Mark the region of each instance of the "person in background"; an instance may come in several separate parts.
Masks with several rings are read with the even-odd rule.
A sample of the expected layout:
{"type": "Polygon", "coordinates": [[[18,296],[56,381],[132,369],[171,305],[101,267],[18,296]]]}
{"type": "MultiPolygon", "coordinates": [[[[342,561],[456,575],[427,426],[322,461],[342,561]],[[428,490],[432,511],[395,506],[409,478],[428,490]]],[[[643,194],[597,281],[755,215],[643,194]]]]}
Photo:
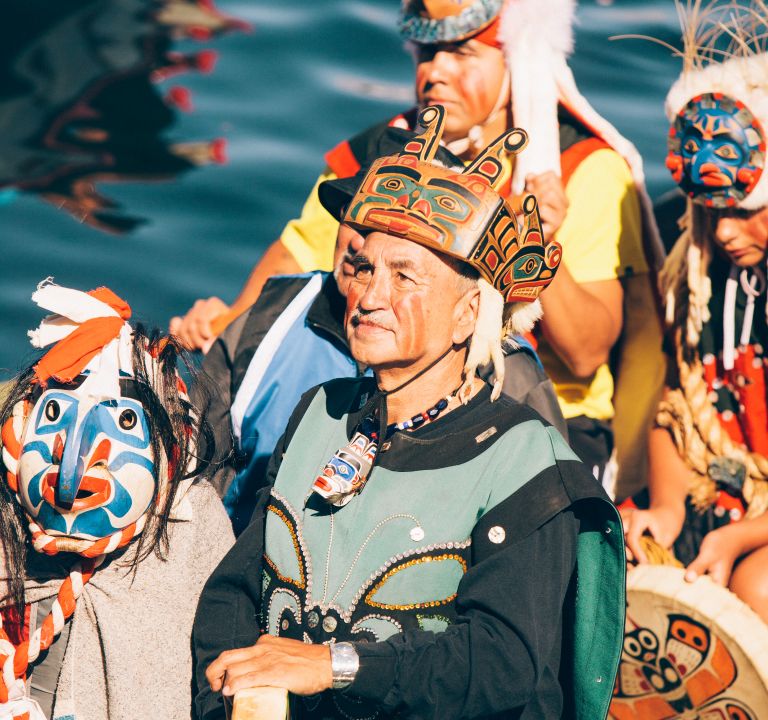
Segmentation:
{"type": "MultiPolygon", "coordinates": [[[[267,483],[266,472],[268,460],[302,394],[317,384],[338,377],[357,377],[366,371],[352,358],[343,327],[345,299],[354,272],[350,260],[362,246],[363,238],[356,229],[343,223],[338,225],[333,274],[322,271],[270,278],[255,304],[224,331],[208,352],[201,367],[214,386],[207,412],[216,437],[217,461],[213,481],[239,535],[249,522],[259,490],[267,483]]],[[[504,393],[536,410],[567,438],[567,430],[550,380],[546,376],[533,347],[521,336],[506,338],[503,346],[505,357],[504,393]]],[[[325,183],[319,199],[329,216],[339,220],[366,172],[362,171],[355,176],[325,183]]],[[[377,152],[381,155],[395,153],[414,138],[411,132],[389,127],[378,139],[377,152]]],[[[463,168],[461,161],[446,149],[439,148],[435,158],[446,167],[463,168]]],[[[482,373],[490,379],[493,370],[490,364],[482,373]]]]}
{"type": "Polygon", "coordinates": [[[389,126],[413,129],[418,109],[439,103],[448,110],[444,139],[447,148],[469,163],[486,144],[514,125],[536,131],[526,158],[504,159],[503,194],[518,207],[522,191],[534,192],[539,199],[545,238],[558,238],[564,248],[564,266],[542,301],[544,316],[536,337],[544,368],[554,383],[573,448],[610,488],[615,477],[603,477],[615,443],[610,423],[615,411],[621,411],[619,463],[629,473],[623,483],[628,489],[643,482],[644,455],[639,452],[663,375],[660,355],[651,350],[662,343],[651,280],[659,255],[652,216],[643,185],[641,161],[634,147],[592,108],[578,90],[565,58],[572,48],[573,0],[465,0],[454,2],[411,0],[403,4],[399,30],[413,49],[416,61],[415,84],[418,107],[388,120],[337,146],[326,155],[328,166],[315,185],[298,218],[289,222],[278,240],[270,246],[230,309],[218,297],[198,301],[186,316],[172,319],[170,329],[191,347],[209,348],[215,336],[211,323],[217,316],[235,317],[252,304],[269,275],[331,268],[337,223],[324,212],[316,191],[321,181],[351,176],[370,161],[378,136],[389,126]],[[614,366],[622,387],[618,388],[608,364],[609,354],[621,334],[623,348],[614,366]]]}
{"type": "MultiPolygon", "coordinates": [[[[649,491],[621,505],[628,547],[637,562],[647,562],[643,535],[649,535],[686,565],[688,581],[705,574],[734,592],[768,622],[768,412],[764,350],[768,345],[766,314],[766,249],[768,245],[768,175],[764,173],[766,132],[768,125],[768,54],[759,50],[762,30],[751,30],[755,16],[733,13],[728,30],[741,39],[737,55],[723,62],[720,48],[686,46],[686,68],[669,92],[665,109],[672,125],[667,165],[688,199],[679,234],[661,275],[668,328],[669,373],[650,439],[649,491]]],[[[696,26],[683,37],[699,37],[706,27],[696,26]]]]}

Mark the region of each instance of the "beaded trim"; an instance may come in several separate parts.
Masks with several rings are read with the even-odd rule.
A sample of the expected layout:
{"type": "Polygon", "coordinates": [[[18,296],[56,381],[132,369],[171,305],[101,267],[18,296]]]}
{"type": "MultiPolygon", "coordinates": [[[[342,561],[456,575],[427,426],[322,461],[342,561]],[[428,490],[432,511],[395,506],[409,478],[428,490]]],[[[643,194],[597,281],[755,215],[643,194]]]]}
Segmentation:
{"type": "Polygon", "coordinates": [[[284,512],[275,506],[270,504],[267,509],[268,512],[272,512],[279,517],[288,529],[292,539],[295,553],[297,557],[300,577],[298,582],[294,579],[283,575],[274,563],[265,552],[263,557],[281,581],[286,582],[301,589],[305,589],[306,585],[306,578],[303,565],[303,560],[299,540],[297,536],[298,526],[294,527],[286,516],[284,512]]]}
{"type": "MultiPolygon", "coordinates": [[[[351,715],[343,708],[339,702],[339,693],[333,693],[333,701],[337,710],[342,716],[348,720],[376,720],[376,718],[380,717],[380,711],[373,708],[373,715],[364,716],[351,715]]],[[[343,695],[344,702],[351,705],[364,705],[364,701],[353,697],[354,696],[343,695]]],[[[367,704],[363,709],[369,712],[372,710],[370,704],[367,704]]]]}
{"type": "MultiPolygon", "coordinates": [[[[373,607],[384,609],[405,610],[443,606],[451,602],[455,596],[441,600],[400,606],[391,606],[370,601],[370,599],[390,577],[400,570],[415,564],[446,559],[455,559],[461,564],[465,572],[467,568],[466,560],[458,554],[443,551],[456,551],[463,550],[471,546],[471,539],[432,544],[406,550],[391,557],[371,575],[356,592],[348,608],[344,608],[333,602],[319,602],[312,597],[313,582],[312,565],[295,512],[290,504],[280,493],[273,489],[270,495],[283,506],[284,511],[273,504],[268,505],[268,511],[274,512],[289,528],[298,560],[303,583],[304,597],[303,609],[305,613],[317,608],[324,616],[333,609],[344,622],[349,623],[361,599],[365,598],[365,602],[373,607]],[[437,556],[427,554],[437,552],[445,553],[437,556]]],[[[279,580],[297,587],[295,581],[282,575],[265,552],[264,558],[279,580]]],[[[274,589],[273,593],[279,592],[279,587],[274,589]]]]}
{"type": "Polygon", "coordinates": [[[394,605],[376,602],[372,598],[390,578],[407,568],[427,562],[437,562],[445,560],[454,560],[461,564],[464,574],[467,570],[467,562],[461,555],[453,554],[446,554],[438,556],[424,556],[413,559],[388,571],[370,591],[365,598],[365,602],[370,606],[388,610],[396,610],[403,611],[442,606],[452,602],[457,596],[457,592],[441,600],[429,601],[404,605],[394,605]]]}
{"type": "MultiPolygon", "coordinates": [[[[284,513],[281,519],[288,524],[294,543],[298,542],[298,547],[294,544],[294,547],[302,574],[304,584],[301,589],[305,590],[308,598],[312,595],[313,581],[312,562],[306,547],[301,529],[301,525],[298,519],[298,515],[287,499],[273,488],[270,495],[279,503],[283,506],[284,513]]],[[[278,509],[271,503],[268,509],[274,508],[278,509]]]]}
{"type": "Polygon", "coordinates": [[[358,620],[351,628],[350,633],[353,635],[363,632],[370,632],[379,642],[382,638],[374,630],[367,628],[362,628],[361,625],[367,621],[373,619],[381,620],[389,623],[396,627],[399,633],[403,633],[403,627],[399,622],[390,616],[376,613],[370,613],[358,620]]]}
{"type": "Polygon", "coordinates": [[[426,620],[435,620],[443,622],[447,625],[451,625],[452,623],[451,619],[444,615],[436,614],[431,614],[427,615],[417,614],[416,618],[420,628],[424,630],[423,623],[426,620]]]}
{"type": "MultiPolygon", "coordinates": [[[[471,544],[471,538],[461,542],[452,542],[433,544],[399,553],[388,560],[375,572],[371,574],[369,578],[357,592],[353,598],[348,612],[344,612],[343,616],[349,621],[353,612],[362,598],[368,594],[368,590],[376,583],[391,569],[396,569],[403,560],[417,556],[426,556],[427,553],[431,552],[447,550],[460,550],[468,548],[471,544]]],[[[433,559],[434,556],[427,556],[433,559]]]]}
{"type": "Polygon", "coordinates": [[[412,10],[403,10],[399,24],[400,33],[403,38],[424,44],[445,43],[464,39],[468,35],[475,34],[491,23],[500,12],[503,5],[503,0],[480,0],[457,15],[439,19],[421,17],[419,13],[412,10]]]}
{"type": "Polygon", "coordinates": [[[301,627],[302,623],[302,618],[301,601],[298,595],[290,589],[282,587],[283,588],[277,588],[272,592],[267,609],[267,615],[268,631],[275,636],[280,636],[279,620],[287,609],[294,617],[297,624],[301,627]],[[296,612],[294,612],[290,605],[284,604],[273,618],[272,613],[272,607],[275,600],[278,596],[286,594],[293,598],[296,603],[296,612]],[[275,626],[271,627],[274,621],[275,626]]]}

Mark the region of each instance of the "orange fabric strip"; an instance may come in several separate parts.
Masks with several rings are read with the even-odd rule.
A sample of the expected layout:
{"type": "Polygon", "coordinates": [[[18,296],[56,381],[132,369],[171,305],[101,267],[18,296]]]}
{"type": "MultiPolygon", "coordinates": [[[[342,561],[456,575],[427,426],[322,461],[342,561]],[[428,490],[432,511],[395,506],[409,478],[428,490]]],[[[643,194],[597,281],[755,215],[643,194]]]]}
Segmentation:
{"type": "Polygon", "coordinates": [[[94,318],[83,323],[68,336],[57,343],[45,354],[34,368],[38,381],[44,386],[51,377],[61,382],[70,382],[82,372],[86,366],[108,343],[117,338],[124,324],[124,319],[120,317],[94,318]]]}
{"type": "Polygon", "coordinates": [[[471,37],[471,39],[477,40],[484,44],[498,49],[502,49],[502,44],[498,37],[498,33],[500,22],[499,16],[493,22],[477,34],[471,37]]]}
{"type": "Polygon", "coordinates": [[[130,319],[132,313],[130,305],[108,288],[101,287],[87,292],[87,294],[108,305],[118,313],[122,319],[126,321],[130,319]]]}
{"type": "Polygon", "coordinates": [[[339,178],[351,177],[356,174],[360,168],[360,164],[355,157],[348,142],[344,141],[325,154],[325,159],[328,166],[336,175],[339,178]]]}
{"type": "Polygon", "coordinates": [[[610,149],[610,145],[601,139],[596,137],[585,139],[575,143],[561,154],[561,177],[563,186],[566,187],[572,175],[583,160],[597,150],[606,149],[610,149]]]}

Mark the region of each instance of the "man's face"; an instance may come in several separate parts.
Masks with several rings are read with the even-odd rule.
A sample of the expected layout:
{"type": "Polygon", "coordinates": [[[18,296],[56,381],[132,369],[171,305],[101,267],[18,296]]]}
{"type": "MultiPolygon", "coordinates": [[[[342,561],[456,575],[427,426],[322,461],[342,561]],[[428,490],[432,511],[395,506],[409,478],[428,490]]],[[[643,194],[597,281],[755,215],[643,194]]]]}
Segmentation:
{"type": "Polygon", "coordinates": [[[506,70],[502,51],[473,39],[464,42],[449,44],[421,45],[417,46],[416,90],[419,107],[440,104],[445,106],[447,115],[444,134],[444,139],[449,141],[465,137],[473,126],[483,123],[491,113],[499,98],[506,70]]]}
{"type": "Polygon", "coordinates": [[[366,237],[363,247],[353,260],[355,274],[348,291],[345,325],[352,354],[358,362],[367,365],[376,371],[411,367],[419,370],[438,357],[454,344],[463,343],[475,328],[471,299],[477,291],[467,289],[454,269],[433,252],[413,242],[374,231],[366,237]]]}
{"type": "Polygon", "coordinates": [[[768,245],[768,207],[755,212],[739,211],[725,211],[720,213],[715,225],[714,233],[716,242],[725,252],[733,263],[741,267],[751,267],[763,261],[766,255],[766,249],[768,245]]]}
{"type": "Polygon", "coordinates": [[[354,269],[351,261],[354,256],[363,246],[363,238],[357,230],[343,223],[339,227],[334,254],[334,274],[340,294],[346,297],[350,283],[354,275],[354,269]]]}

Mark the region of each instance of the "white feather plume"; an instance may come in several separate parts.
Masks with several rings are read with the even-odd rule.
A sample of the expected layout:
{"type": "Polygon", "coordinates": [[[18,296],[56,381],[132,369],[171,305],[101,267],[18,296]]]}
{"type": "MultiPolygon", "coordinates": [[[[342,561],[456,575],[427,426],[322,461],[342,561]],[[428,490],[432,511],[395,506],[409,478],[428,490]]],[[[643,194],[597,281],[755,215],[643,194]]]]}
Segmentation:
{"type": "Polygon", "coordinates": [[[504,359],[501,346],[504,303],[501,294],[491,285],[482,278],[477,281],[480,295],[478,315],[464,369],[464,382],[457,396],[465,403],[469,397],[478,368],[493,361],[495,379],[491,399],[495,401],[500,395],[504,377],[504,359]]]}

